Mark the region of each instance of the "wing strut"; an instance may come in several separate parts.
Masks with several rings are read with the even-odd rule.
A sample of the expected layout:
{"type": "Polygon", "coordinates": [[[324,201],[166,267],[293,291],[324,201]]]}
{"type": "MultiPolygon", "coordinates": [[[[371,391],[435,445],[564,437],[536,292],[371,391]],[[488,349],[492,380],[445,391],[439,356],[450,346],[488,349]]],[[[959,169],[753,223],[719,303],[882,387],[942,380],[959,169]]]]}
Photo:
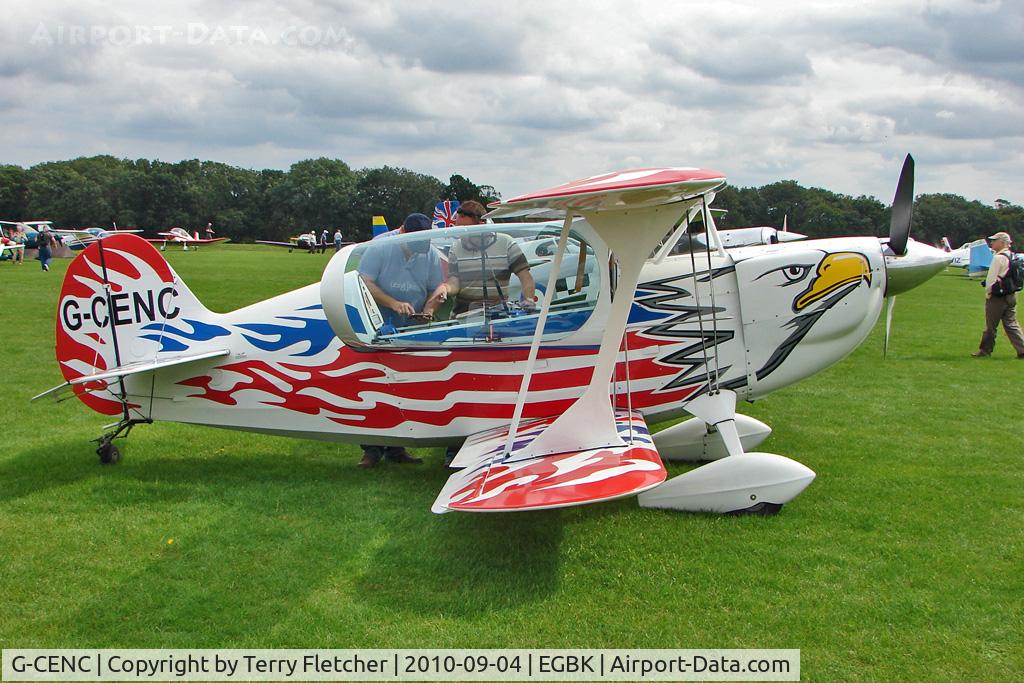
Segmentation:
{"type": "Polygon", "coordinates": [[[577,450],[604,447],[620,447],[626,445],[616,427],[609,389],[642,267],[648,256],[679,218],[679,206],[675,202],[636,210],[578,210],[595,229],[618,260],[620,277],[608,314],[591,381],[581,397],[559,416],[549,428],[516,454],[516,459],[577,450]]]}
{"type": "Polygon", "coordinates": [[[536,359],[551,303],[553,299],[564,253],[566,248],[569,229],[573,219],[572,211],[567,211],[560,234],[555,255],[551,265],[546,289],[535,332],[528,355],[527,364],[518,394],[504,449],[505,454],[510,454],[517,433],[535,365],[536,359]]]}

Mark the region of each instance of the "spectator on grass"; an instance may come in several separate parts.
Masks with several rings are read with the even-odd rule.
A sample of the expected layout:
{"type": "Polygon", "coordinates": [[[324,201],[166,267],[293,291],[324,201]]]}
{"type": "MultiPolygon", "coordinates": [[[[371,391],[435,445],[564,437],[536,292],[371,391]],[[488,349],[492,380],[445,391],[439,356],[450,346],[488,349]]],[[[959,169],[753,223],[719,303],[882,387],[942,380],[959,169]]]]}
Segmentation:
{"type": "Polygon", "coordinates": [[[1010,268],[1010,260],[1013,256],[1009,249],[1012,240],[1007,232],[998,232],[987,238],[994,253],[984,284],[986,293],[985,313],[986,317],[986,327],[981,339],[978,350],[971,354],[975,357],[989,357],[994,349],[997,329],[1001,321],[1005,332],[1019,359],[1024,359],[1024,334],[1016,317],[1016,293],[1007,287],[1005,280],[1010,268]]]}
{"type": "Polygon", "coordinates": [[[13,251],[12,257],[15,264],[24,264],[24,247],[27,241],[27,235],[26,235],[23,224],[17,224],[12,234],[11,239],[16,244],[21,244],[23,248],[11,250],[13,251]]]}

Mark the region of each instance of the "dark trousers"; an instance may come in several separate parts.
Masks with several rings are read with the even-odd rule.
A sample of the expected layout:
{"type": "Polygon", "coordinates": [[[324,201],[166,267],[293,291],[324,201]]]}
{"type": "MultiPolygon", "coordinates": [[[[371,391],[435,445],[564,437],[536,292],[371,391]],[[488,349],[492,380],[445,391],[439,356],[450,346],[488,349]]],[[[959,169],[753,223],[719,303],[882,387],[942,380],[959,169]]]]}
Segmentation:
{"type": "Polygon", "coordinates": [[[384,457],[390,457],[398,455],[402,447],[394,446],[380,446],[368,444],[361,444],[360,446],[366,454],[377,459],[384,457]]]}
{"type": "Polygon", "coordinates": [[[52,250],[48,247],[42,247],[38,249],[38,253],[37,257],[41,264],[41,269],[47,270],[49,266],[50,262],[52,258],[52,250]]]}
{"type": "Polygon", "coordinates": [[[1002,322],[1004,330],[1011,344],[1019,356],[1024,356],[1024,334],[1016,317],[1016,294],[1010,294],[1004,297],[993,296],[986,300],[986,328],[981,339],[979,350],[984,353],[991,353],[994,349],[998,324],[1002,322]]]}

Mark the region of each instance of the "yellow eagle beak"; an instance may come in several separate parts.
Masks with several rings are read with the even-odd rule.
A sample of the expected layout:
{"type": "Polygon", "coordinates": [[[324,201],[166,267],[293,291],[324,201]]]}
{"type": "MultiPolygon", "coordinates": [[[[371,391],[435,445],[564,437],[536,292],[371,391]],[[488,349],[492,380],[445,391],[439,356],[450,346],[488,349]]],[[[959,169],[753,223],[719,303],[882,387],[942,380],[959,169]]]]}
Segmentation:
{"type": "Polygon", "coordinates": [[[826,255],[818,265],[816,275],[807,288],[795,299],[794,310],[799,311],[845,286],[862,280],[870,285],[871,281],[871,271],[869,262],[863,254],[855,252],[839,252],[826,255]]]}

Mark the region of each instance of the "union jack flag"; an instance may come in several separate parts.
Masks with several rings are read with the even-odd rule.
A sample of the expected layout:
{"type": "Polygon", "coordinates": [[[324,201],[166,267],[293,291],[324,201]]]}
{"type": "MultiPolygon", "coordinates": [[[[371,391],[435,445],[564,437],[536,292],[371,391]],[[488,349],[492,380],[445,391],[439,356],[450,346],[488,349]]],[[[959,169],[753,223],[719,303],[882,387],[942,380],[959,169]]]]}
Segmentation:
{"type": "Polygon", "coordinates": [[[457,200],[445,200],[437,203],[433,215],[432,228],[445,228],[454,225],[456,213],[461,203],[457,200]]]}

